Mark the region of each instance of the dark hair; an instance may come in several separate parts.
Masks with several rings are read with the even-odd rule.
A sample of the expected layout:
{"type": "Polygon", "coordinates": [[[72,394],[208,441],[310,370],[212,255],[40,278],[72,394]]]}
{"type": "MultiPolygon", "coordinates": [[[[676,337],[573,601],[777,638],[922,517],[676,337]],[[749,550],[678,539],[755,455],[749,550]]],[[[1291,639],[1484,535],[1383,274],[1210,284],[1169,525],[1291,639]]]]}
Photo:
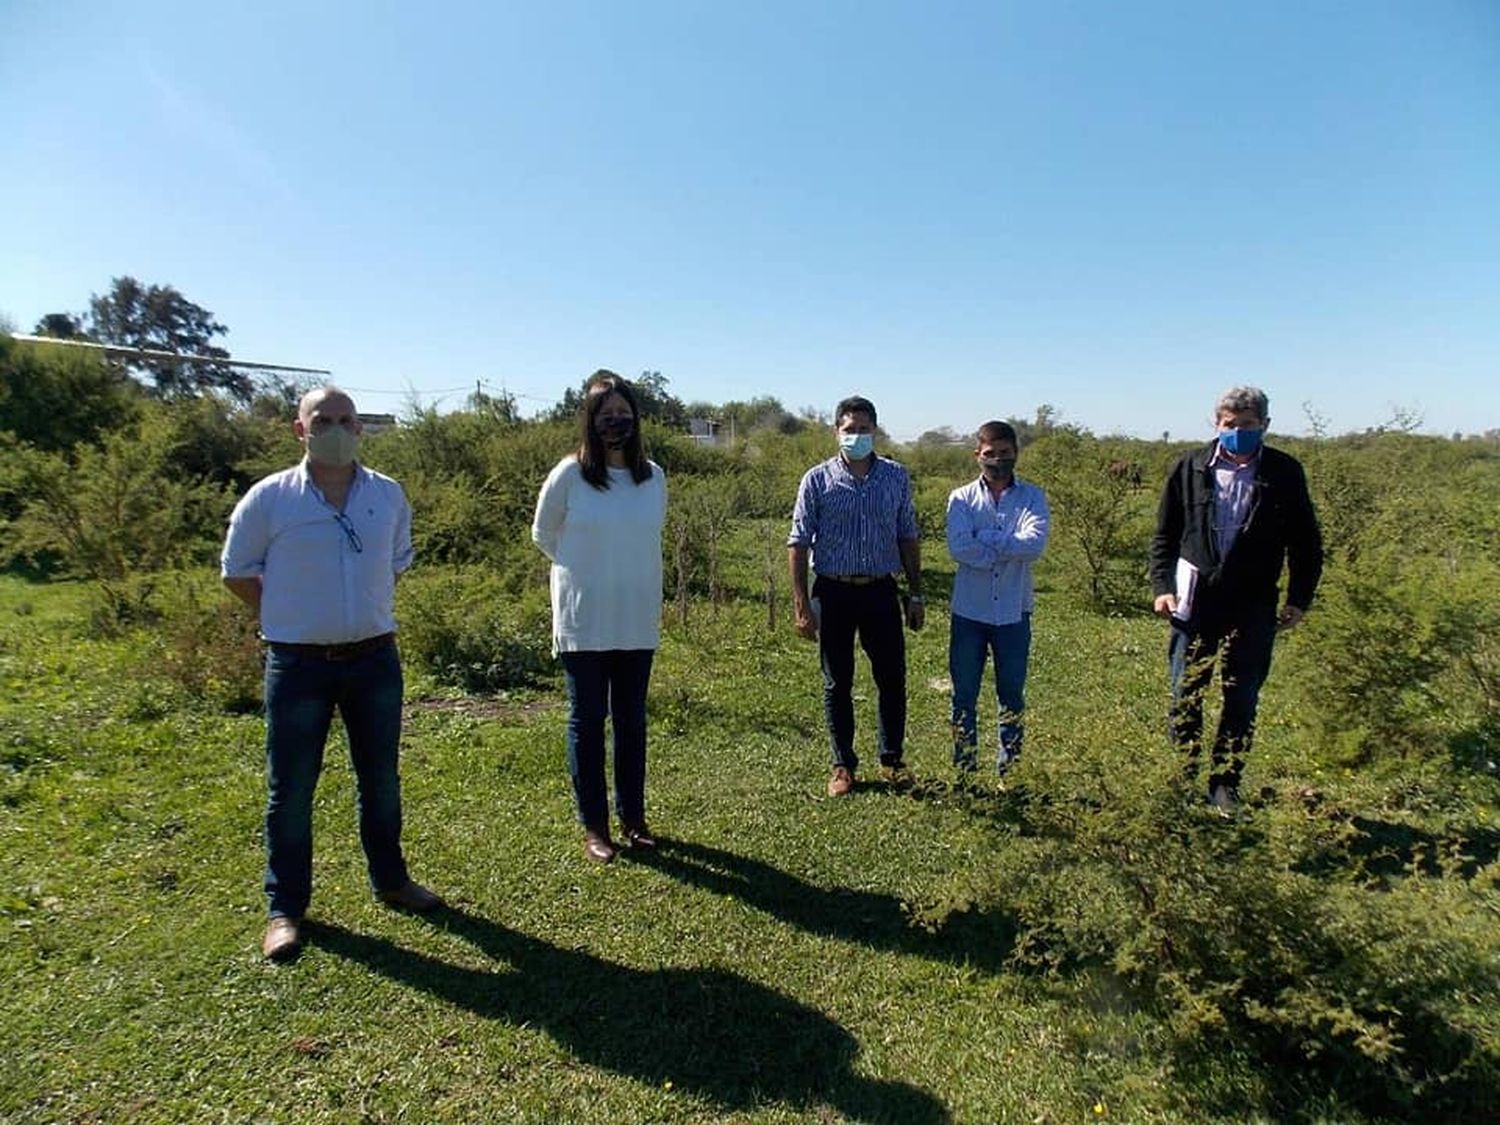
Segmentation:
{"type": "Polygon", "coordinates": [[[1015,427],[1006,421],[992,420],[980,426],[976,434],[976,446],[999,441],[1008,441],[1019,448],[1019,441],[1015,427]]]}
{"type": "Polygon", "coordinates": [[[857,395],[848,397],[840,401],[836,406],[833,419],[835,427],[839,425],[844,417],[850,414],[858,412],[866,413],[869,417],[871,424],[874,425],[878,422],[875,405],[866,398],[857,395]]]}
{"type": "Polygon", "coordinates": [[[643,449],[641,433],[641,412],[637,397],[629,382],[614,372],[600,368],[588,379],[579,411],[580,444],[577,456],[584,479],[595,488],[602,490],[609,488],[607,451],[602,438],[595,427],[595,421],[603,403],[611,394],[619,394],[630,407],[635,423],[630,437],[625,444],[623,452],[634,481],[638,484],[650,477],[652,471],[643,449]]]}

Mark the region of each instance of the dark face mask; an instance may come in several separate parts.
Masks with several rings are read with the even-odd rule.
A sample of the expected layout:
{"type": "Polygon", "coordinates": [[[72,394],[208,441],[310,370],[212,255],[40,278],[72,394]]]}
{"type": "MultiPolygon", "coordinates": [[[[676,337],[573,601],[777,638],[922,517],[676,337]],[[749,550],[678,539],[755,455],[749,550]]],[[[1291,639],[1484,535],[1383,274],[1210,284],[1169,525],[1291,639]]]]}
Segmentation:
{"type": "Polygon", "coordinates": [[[997,458],[981,461],[981,466],[985,476],[991,480],[999,481],[1004,480],[1013,475],[1016,463],[1016,458],[997,458]]]}
{"type": "Polygon", "coordinates": [[[606,446],[617,449],[625,445],[634,433],[635,427],[634,419],[629,417],[601,417],[596,420],[596,429],[606,446]]]}

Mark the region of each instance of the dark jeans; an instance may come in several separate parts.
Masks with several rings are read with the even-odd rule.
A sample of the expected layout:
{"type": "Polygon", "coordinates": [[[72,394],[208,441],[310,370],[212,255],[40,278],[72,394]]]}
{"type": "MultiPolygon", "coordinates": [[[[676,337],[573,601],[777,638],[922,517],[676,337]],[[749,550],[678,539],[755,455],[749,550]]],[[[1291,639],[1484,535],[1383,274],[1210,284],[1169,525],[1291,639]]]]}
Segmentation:
{"type": "Polygon", "coordinates": [[[1231,619],[1193,623],[1191,630],[1173,622],[1169,644],[1169,667],[1172,689],[1170,732],[1173,744],[1188,755],[1190,776],[1196,777],[1201,759],[1204,697],[1211,684],[1216,664],[1220,665],[1222,708],[1211,755],[1210,794],[1219,784],[1236,791],[1252,741],[1260,692],[1270,668],[1276,629],[1276,606],[1272,603],[1247,609],[1231,619]]]}
{"type": "Polygon", "coordinates": [[[616,812],[626,825],[644,822],[646,759],[646,698],[654,652],[650,649],[561,652],[570,707],[567,729],[567,759],[580,823],[600,831],[608,826],[608,797],[606,789],[604,723],[608,714],[613,729],[616,812]]]}
{"type": "Polygon", "coordinates": [[[859,762],[853,747],[855,726],[852,690],[855,671],[854,644],[856,635],[869,660],[878,696],[878,754],[882,765],[902,764],[907,708],[906,701],[904,615],[894,578],[858,586],[822,577],[815,579],[812,594],[820,602],[819,651],[824,680],[824,703],[833,766],[844,766],[853,773],[859,762]]]}
{"type": "Polygon", "coordinates": [[[998,737],[997,768],[1002,771],[1020,755],[1023,737],[1024,687],[1027,673],[1031,635],[1031,616],[1028,612],[1019,622],[995,626],[954,614],[950,620],[949,669],[953,687],[952,704],[953,753],[955,765],[968,771],[977,768],[977,703],[986,660],[993,655],[998,712],[998,737]]]}
{"type": "Polygon", "coordinates": [[[402,816],[398,767],[403,681],[398,651],[393,640],[349,660],[330,660],[315,654],[273,648],[267,655],[265,669],[268,795],[265,823],[267,858],[264,885],[271,916],[302,917],[310,901],[312,878],[312,807],[315,788],[323,765],[325,745],[335,707],[343,717],[356,781],[358,824],[371,884],[376,892],[399,889],[409,878],[400,845],[402,816]]]}

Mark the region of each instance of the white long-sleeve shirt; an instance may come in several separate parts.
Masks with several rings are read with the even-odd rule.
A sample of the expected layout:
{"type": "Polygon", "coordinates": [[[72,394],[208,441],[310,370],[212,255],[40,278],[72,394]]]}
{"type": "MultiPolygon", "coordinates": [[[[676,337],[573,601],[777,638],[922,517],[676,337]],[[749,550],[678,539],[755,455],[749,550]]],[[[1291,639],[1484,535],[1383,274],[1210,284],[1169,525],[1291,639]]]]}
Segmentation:
{"type": "Polygon", "coordinates": [[[1033,609],[1034,597],[1032,563],[1042,554],[1048,538],[1050,514],[1041,488],[1018,478],[996,500],[982,478],[952,491],[947,506],[946,530],[948,550],[957,564],[950,609],[952,614],[993,625],[1014,624],[1033,609]]]}
{"type": "Polygon", "coordinates": [[[651,462],[652,475],[637,485],[628,469],[609,468],[609,489],[596,489],[583,478],[576,456],[568,456],[551,470],[539,493],[532,529],[533,540],[552,562],[550,581],[554,652],[657,649],[663,596],[661,543],[666,507],[666,487],[662,468],[651,462]]]}

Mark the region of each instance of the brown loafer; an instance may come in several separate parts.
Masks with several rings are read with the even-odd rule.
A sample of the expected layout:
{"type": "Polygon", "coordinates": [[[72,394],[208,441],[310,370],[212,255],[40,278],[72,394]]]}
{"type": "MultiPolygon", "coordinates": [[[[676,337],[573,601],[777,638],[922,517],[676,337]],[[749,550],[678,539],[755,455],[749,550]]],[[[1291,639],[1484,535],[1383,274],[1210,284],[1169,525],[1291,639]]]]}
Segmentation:
{"type": "Polygon", "coordinates": [[[263,938],[262,952],[265,959],[275,962],[285,962],[296,958],[301,951],[302,943],[300,927],[302,919],[282,916],[270,918],[263,938]]]}
{"type": "Polygon", "coordinates": [[[418,913],[426,913],[443,906],[443,899],[436,893],[409,879],[403,886],[394,890],[382,892],[378,896],[381,901],[389,906],[418,913]]]}
{"type": "Polygon", "coordinates": [[[625,844],[634,849],[650,850],[657,848],[657,841],[647,825],[643,821],[630,824],[621,825],[625,844]]]}
{"type": "Polygon", "coordinates": [[[886,765],[881,767],[881,778],[893,789],[899,792],[905,792],[911,790],[915,785],[916,780],[911,770],[904,765],[905,764],[886,765]]]}
{"type": "Polygon", "coordinates": [[[850,770],[841,766],[833,768],[827,787],[828,797],[841,797],[851,792],[854,786],[854,777],[850,770]]]}
{"type": "Polygon", "coordinates": [[[606,830],[586,829],[585,834],[584,850],[586,858],[595,863],[602,864],[610,864],[616,857],[617,851],[606,830]]]}

